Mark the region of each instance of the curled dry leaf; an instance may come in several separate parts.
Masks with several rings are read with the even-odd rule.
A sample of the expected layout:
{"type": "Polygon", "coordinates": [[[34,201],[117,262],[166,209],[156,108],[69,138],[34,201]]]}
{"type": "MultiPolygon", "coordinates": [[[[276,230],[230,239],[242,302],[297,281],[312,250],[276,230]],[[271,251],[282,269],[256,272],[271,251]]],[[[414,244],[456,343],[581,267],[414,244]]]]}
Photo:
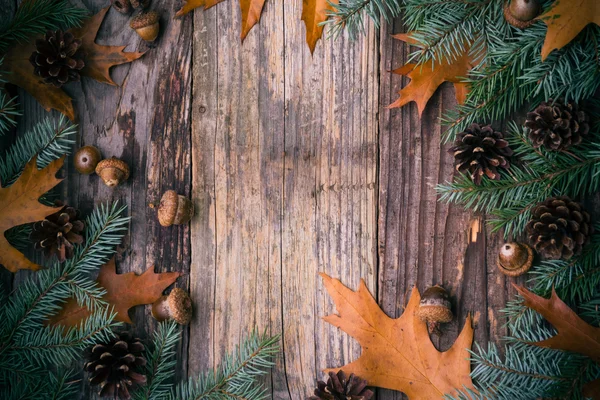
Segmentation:
{"type": "Polygon", "coordinates": [[[362,280],[357,292],[345,287],[338,279],[333,279],[325,274],[321,274],[326,288],[335,303],[338,314],[325,317],[325,321],[343,330],[359,342],[363,350],[359,359],[347,365],[326,371],[336,371],[341,368],[348,374],[353,373],[367,380],[370,385],[404,392],[411,400],[441,399],[445,394],[452,394],[458,389],[473,388],[470,373],[469,351],[473,340],[473,331],[471,317],[469,316],[461,333],[451,348],[445,352],[439,352],[431,342],[426,325],[415,314],[420,301],[419,291],[414,288],[407,306],[402,316],[396,319],[389,318],[380,308],[362,280]]]}
{"type": "MultiPolygon", "coordinates": [[[[406,76],[411,79],[411,82],[399,92],[400,97],[388,107],[393,108],[401,107],[413,101],[416,102],[419,114],[422,114],[428,102],[442,83],[446,82],[450,82],[454,84],[456,99],[460,105],[465,102],[469,89],[468,84],[462,79],[468,76],[469,72],[474,67],[474,62],[467,49],[463,55],[456,60],[436,62],[432,65],[428,63],[424,65],[419,65],[408,63],[401,67],[392,71],[395,74],[406,76]]],[[[410,36],[410,34],[399,34],[392,37],[410,44],[419,45],[410,36]]]]}
{"type": "Polygon", "coordinates": [[[55,177],[58,170],[62,167],[65,156],[55,160],[39,171],[37,167],[37,155],[26,164],[20,177],[9,187],[0,187],[0,263],[11,272],[16,272],[21,269],[37,270],[42,267],[27,259],[22,253],[10,245],[4,234],[9,229],[15,226],[39,221],[59,210],[62,207],[50,207],[40,203],[39,198],[63,180],[55,177]]]}
{"type": "MultiPolygon", "coordinates": [[[[128,314],[129,309],[137,305],[151,304],[158,300],[166,288],[175,282],[182,273],[176,272],[154,273],[154,267],[148,269],[139,276],[132,272],[117,275],[115,262],[113,258],[101,268],[96,282],[106,290],[103,300],[113,307],[117,315],[115,320],[132,324],[128,314]]],[[[75,299],[70,299],[57,314],[48,322],[52,325],[62,325],[68,327],[77,326],[81,321],[90,315],[89,308],[79,305],[75,299]]]]}
{"type": "MultiPolygon", "coordinates": [[[[75,116],[72,100],[62,89],[45,83],[41,77],[34,75],[32,66],[28,60],[35,48],[35,38],[31,38],[28,45],[17,45],[9,50],[5,58],[6,67],[10,73],[6,74],[6,79],[11,83],[22,88],[29,93],[48,111],[54,109],[66,115],[69,119],[74,120],[75,116]]],[[[82,39],[82,49],[85,54],[85,66],[82,70],[81,74],[111,85],[116,85],[110,76],[109,71],[112,66],[130,62],[139,58],[145,53],[141,52],[124,52],[123,49],[127,46],[107,46],[95,44],[95,39],[104,18],[110,6],[101,10],[85,22],[82,27],[71,30],[75,37],[82,39]]]]}
{"type": "Polygon", "coordinates": [[[589,24],[594,23],[600,26],[600,2],[597,0],[560,0],[555,2],[551,8],[545,13],[537,17],[547,25],[548,29],[541,53],[542,61],[544,61],[553,50],[562,48],[569,43],[589,24]]]}

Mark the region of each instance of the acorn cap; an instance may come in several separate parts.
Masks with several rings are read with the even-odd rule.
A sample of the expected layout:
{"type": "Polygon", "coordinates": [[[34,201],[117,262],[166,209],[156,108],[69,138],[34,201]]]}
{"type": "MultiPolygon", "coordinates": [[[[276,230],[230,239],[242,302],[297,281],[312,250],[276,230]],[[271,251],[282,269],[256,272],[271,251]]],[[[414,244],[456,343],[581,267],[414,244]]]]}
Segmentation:
{"type": "Polygon", "coordinates": [[[506,21],[513,26],[520,29],[525,29],[532,25],[535,21],[535,17],[540,14],[541,8],[537,0],[511,0],[509,5],[509,1],[506,1],[503,10],[506,21]]]}
{"type": "Polygon", "coordinates": [[[172,319],[179,324],[186,325],[191,321],[193,308],[191,298],[187,292],[180,288],[174,288],[168,296],[163,296],[156,302],[152,305],[152,315],[159,321],[163,321],[167,319],[172,319]]]}
{"type": "Polygon", "coordinates": [[[453,317],[449,295],[445,289],[438,285],[436,285],[427,289],[423,294],[418,308],[416,314],[423,322],[437,322],[444,323],[452,321],[453,317]]]}
{"type": "Polygon", "coordinates": [[[97,165],[95,171],[103,180],[107,186],[115,186],[120,183],[128,179],[130,173],[129,166],[123,161],[112,156],[111,158],[100,161],[97,165]]]}
{"type": "Polygon", "coordinates": [[[502,246],[499,253],[497,265],[502,273],[508,276],[514,277],[522,275],[530,269],[533,262],[534,256],[532,248],[528,245],[516,242],[507,243],[502,246]]]}
{"type": "Polygon", "coordinates": [[[130,25],[131,29],[138,29],[150,26],[154,24],[159,22],[160,16],[158,12],[154,11],[150,11],[145,13],[141,13],[137,15],[131,20],[130,25]]]}

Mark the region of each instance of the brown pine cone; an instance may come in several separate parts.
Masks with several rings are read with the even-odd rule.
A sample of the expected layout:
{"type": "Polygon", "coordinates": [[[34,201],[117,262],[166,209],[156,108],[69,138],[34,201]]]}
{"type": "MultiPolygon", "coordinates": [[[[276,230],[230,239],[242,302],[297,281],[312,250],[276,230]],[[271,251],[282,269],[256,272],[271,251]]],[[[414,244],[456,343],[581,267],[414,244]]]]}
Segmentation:
{"type": "Polygon", "coordinates": [[[372,390],[366,389],[367,381],[352,374],[348,377],[346,375],[341,369],[337,374],[329,371],[329,378],[327,383],[320,381],[317,382],[318,386],[313,395],[307,400],[368,400],[372,398],[373,394],[372,390]]]}
{"type": "Polygon", "coordinates": [[[34,74],[43,78],[46,83],[59,87],[68,82],[73,81],[79,81],[80,77],[80,71],[85,65],[83,59],[84,54],[81,48],[82,41],[79,39],[75,39],[71,32],[55,31],[48,31],[43,39],[36,40],[36,51],[33,52],[29,59],[34,68],[34,74]]]}
{"type": "MultiPolygon", "coordinates": [[[[84,222],[79,219],[79,211],[72,207],[65,205],[62,209],[40,221],[33,224],[32,231],[29,238],[35,242],[34,246],[36,250],[43,250],[46,256],[51,257],[54,253],[57,257],[59,262],[63,262],[67,259],[72,258],[74,253],[74,245],[83,243],[83,238],[84,222]]],[[[60,206],[63,204],[57,201],[56,205],[60,206]]]]}
{"type": "Polygon", "coordinates": [[[90,374],[89,381],[92,386],[100,385],[99,395],[105,397],[124,399],[131,399],[129,389],[135,385],[141,385],[146,383],[146,376],[140,373],[141,367],[145,366],[147,362],[143,355],[144,351],[144,346],[139,339],[133,338],[128,333],[123,333],[106,344],[96,344],[91,350],[89,360],[84,366],[84,370],[90,374]]]}
{"type": "Polygon", "coordinates": [[[590,129],[589,122],[589,117],[586,112],[579,109],[576,103],[570,102],[565,104],[561,99],[554,102],[551,98],[548,102],[542,102],[534,111],[527,114],[527,119],[524,126],[530,129],[529,136],[534,147],[538,148],[542,146],[549,150],[557,151],[561,151],[578,144],[582,142],[583,136],[587,135],[590,129]]]}
{"type": "Polygon", "coordinates": [[[568,260],[574,255],[579,254],[593,232],[593,228],[590,222],[590,215],[582,208],[581,204],[573,201],[567,196],[549,198],[532,209],[532,217],[526,226],[529,242],[542,257],[553,260],[563,259],[568,260]]]}
{"type": "Polygon", "coordinates": [[[455,141],[454,146],[449,149],[449,152],[454,155],[456,169],[461,172],[468,171],[475,184],[479,186],[484,175],[491,179],[498,180],[501,178],[497,168],[509,169],[510,164],[507,158],[513,155],[513,151],[508,147],[508,143],[503,137],[502,133],[493,130],[490,125],[484,126],[477,124],[472,124],[463,132],[458,134],[455,141]]]}

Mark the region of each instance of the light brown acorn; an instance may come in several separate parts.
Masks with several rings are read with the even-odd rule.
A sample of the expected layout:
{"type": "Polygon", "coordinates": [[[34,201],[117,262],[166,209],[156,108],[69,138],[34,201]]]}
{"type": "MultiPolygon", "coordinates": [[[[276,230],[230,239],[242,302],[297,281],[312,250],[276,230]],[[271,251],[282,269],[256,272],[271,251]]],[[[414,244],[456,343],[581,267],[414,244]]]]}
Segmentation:
{"type": "Polygon", "coordinates": [[[173,225],[185,224],[190,221],[194,214],[194,205],[189,199],[172,190],[167,190],[162,197],[158,209],[158,218],[160,225],[167,227],[173,225]]]}
{"type": "Polygon", "coordinates": [[[75,154],[74,159],[74,164],[75,168],[79,173],[87,175],[94,173],[96,167],[102,158],[100,151],[94,146],[89,145],[80,148],[75,154]]]}
{"type": "Polygon", "coordinates": [[[442,334],[438,326],[442,323],[452,322],[453,316],[449,294],[444,288],[438,285],[436,285],[426,289],[421,298],[419,306],[416,312],[417,316],[423,321],[427,323],[429,333],[442,334]]]}
{"type": "Polygon", "coordinates": [[[510,0],[510,5],[507,1],[504,6],[504,15],[507,22],[514,27],[521,29],[525,29],[533,24],[536,17],[541,13],[541,7],[538,0],[510,0]]]}
{"type": "Polygon", "coordinates": [[[152,315],[159,322],[172,319],[179,324],[186,325],[191,321],[193,308],[191,299],[187,292],[179,288],[174,288],[168,296],[164,295],[159,298],[152,306],[152,315]]]}
{"type": "Polygon", "coordinates": [[[158,12],[154,11],[150,11],[148,12],[144,12],[137,15],[132,19],[130,23],[130,27],[135,30],[142,39],[148,42],[153,42],[158,36],[160,28],[159,23],[160,16],[158,12]]]}
{"type": "Polygon", "coordinates": [[[95,170],[97,175],[100,176],[103,181],[106,185],[110,187],[114,187],[127,180],[129,177],[130,172],[129,167],[125,162],[115,157],[111,157],[111,158],[100,161],[97,165],[95,170]]]}
{"type": "Polygon", "coordinates": [[[511,242],[503,245],[500,250],[497,263],[498,267],[502,273],[508,276],[514,277],[522,275],[530,269],[532,265],[534,256],[532,248],[528,245],[516,242],[511,242]]]}

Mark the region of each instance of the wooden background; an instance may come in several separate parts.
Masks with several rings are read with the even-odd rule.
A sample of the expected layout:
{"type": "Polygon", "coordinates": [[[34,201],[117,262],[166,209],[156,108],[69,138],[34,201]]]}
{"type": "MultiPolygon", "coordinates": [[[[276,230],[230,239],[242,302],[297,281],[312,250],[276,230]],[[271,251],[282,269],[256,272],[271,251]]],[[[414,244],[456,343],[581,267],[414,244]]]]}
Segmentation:
{"type": "MultiPolygon", "coordinates": [[[[488,235],[480,217],[436,201],[435,185],[453,178],[452,158],[441,140],[440,114],[455,105],[453,87],[445,86],[435,94],[420,119],[414,103],[401,109],[386,109],[408,80],[387,72],[405,62],[410,49],[389,35],[403,31],[402,21],[376,29],[370,24],[360,39],[320,40],[312,57],[306,43],[301,0],[267,0],[260,23],[252,29],[244,43],[240,43],[240,10],[236,0],[227,0],[208,10],[173,19],[181,1],[153,1],[152,8],[161,12],[162,33],[157,45],[138,61],[111,69],[117,88],[86,79],[66,87],[74,99],[80,132],[76,146],[97,145],[105,157],[116,156],[128,161],[133,170],[129,182],[111,191],[94,176],[78,175],[69,161],[62,190],[66,199],[87,214],[97,204],[117,199],[127,204],[132,222],[117,264],[119,272],[140,272],[155,264],[157,271],[184,271],[176,285],[190,290],[195,306],[195,315],[178,349],[178,379],[211,368],[254,327],[282,334],[282,352],[268,383],[274,399],[306,399],[324,368],[344,365],[360,356],[360,348],[353,339],[320,319],[335,309],[317,274],[324,271],[355,289],[362,277],[387,314],[396,318],[402,313],[410,288],[416,284],[421,291],[433,284],[443,284],[453,296],[456,318],[434,342],[441,350],[450,347],[470,311],[475,314],[475,340],[483,345],[506,334],[499,312],[512,293],[509,281],[496,270],[495,259],[502,237],[488,235]],[[192,197],[198,211],[190,226],[163,228],[158,224],[154,207],[168,188],[192,197]]],[[[148,49],[128,26],[128,18],[111,9],[97,38],[100,44],[128,44],[128,51],[148,49]]],[[[25,117],[20,120],[18,135],[47,115],[30,96],[20,93],[25,117]]],[[[148,307],[138,307],[132,315],[137,333],[145,337],[156,327],[148,307]]],[[[86,0],[82,4],[95,14],[109,2],[86,0]]],[[[379,389],[377,399],[401,399],[402,394],[379,389]]],[[[16,0],[1,0],[9,14],[14,13],[16,0]]],[[[15,286],[29,274],[20,271],[12,280],[15,286]]],[[[89,398],[90,389],[82,385],[81,398],[89,398]]]]}

